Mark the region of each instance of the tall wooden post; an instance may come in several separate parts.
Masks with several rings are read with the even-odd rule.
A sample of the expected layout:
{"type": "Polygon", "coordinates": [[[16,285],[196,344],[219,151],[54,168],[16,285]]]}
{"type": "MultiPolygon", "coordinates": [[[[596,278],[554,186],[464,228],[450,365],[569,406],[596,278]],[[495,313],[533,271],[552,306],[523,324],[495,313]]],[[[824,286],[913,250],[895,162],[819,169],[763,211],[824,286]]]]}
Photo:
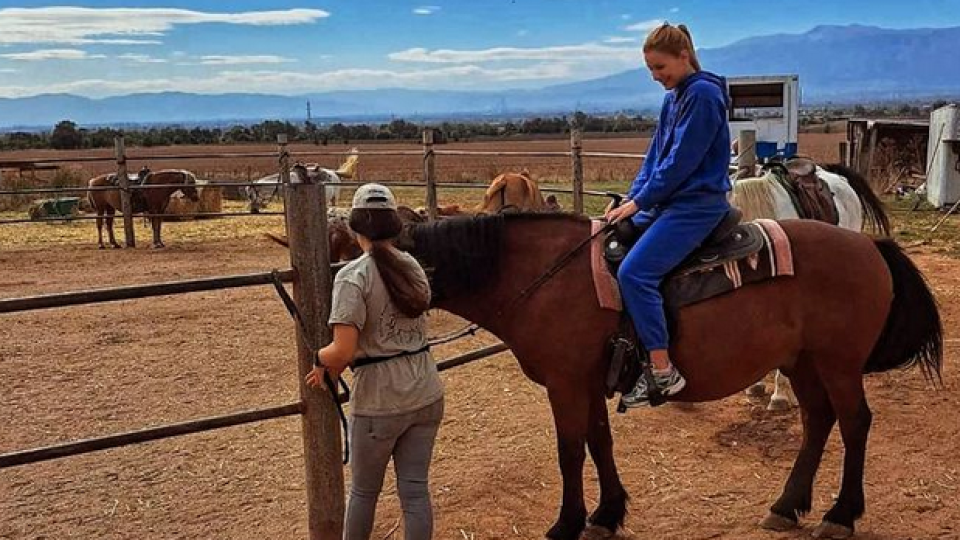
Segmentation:
{"type": "Polygon", "coordinates": [[[309,178],[301,178],[299,183],[290,183],[289,164],[285,133],[278,136],[280,160],[280,177],[285,193],[285,210],[292,268],[296,274],[293,289],[294,297],[308,334],[297,340],[299,389],[303,406],[302,423],[306,477],[309,540],[341,540],[345,505],[343,468],[341,460],[341,440],[339,419],[333,396],[327,388],[309,388],[303,381],[312,368],[314,352],[309,345],[322,346],[331,341],[332,335],[326,323],[329,317],[332,282],[327,231],[327,220],[316,217],[326,215],[326,199],[322,185],[312,183],[309,178]]]}
{"type": "Polygon", "coordinates": [[[869,185],[873,188],[873,179],[872,174],[874,158],[878,139],[879,125],[875,123],[869,131],[869,140],[866,155],[866,161],[861,172],[861,173],[866,179],[869,185]]]}
{"type": "Polygon", "coordinates": [[[573,209],[576,214],[584,214],[583,191],[584,175],[582,157],[582,132],[579,127],[571,129],[570,139],[572,174],[573,209]]]}
{"type": "Polygon", "coordinates": [[[737,146],[738,153],[737,158],[737,168],[736,179],[745,178],[751,178],[755,176],[757,160],[756,147],[756,130],[742,130],[738,133],[737,146]]]}
{"type": "Polygon", "coordinates": [[[849,153],[849,141],[839,141],[838,153],[839,161],[843,166],[849,167],[850,156],[849,153]]]}
{"type": "Polygon", "coordinates": [[[425,128],[422,135],[423,151],[423,175],[426,186],[426,205],[429,222],[437,219],[437,209],[438,205],[436,181],[435,160],[435,156],[433,148],[434,142],[434,130],[431,128],[425,128]]]}
{"type": "Polygon", "coordinates": [[[115,152],[116,156],[118,184],[120,188],[121,209],[123,222],[125,241],[126,247],[131,248],[135,247],[135,232],[133,218],[133,210],[129,179],[127,173],[124,139],[122,135],[115,138],[115,152]]]}

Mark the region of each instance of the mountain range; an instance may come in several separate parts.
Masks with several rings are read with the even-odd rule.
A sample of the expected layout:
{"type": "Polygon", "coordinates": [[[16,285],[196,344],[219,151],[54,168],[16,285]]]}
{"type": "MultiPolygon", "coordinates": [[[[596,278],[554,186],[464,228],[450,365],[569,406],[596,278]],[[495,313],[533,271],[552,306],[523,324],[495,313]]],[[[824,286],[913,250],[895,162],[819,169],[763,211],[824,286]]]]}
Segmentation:
{"type": "MultiPolygon", "coordinates": [[[[664,91],[642,67],[632,70],[597,79],[544,87],[536,90],[506,90],[497,92],[429,91],[402,89],[343,91],[293,96],[236,93],[211,95],[170,92],[132,95],[95,99],[65,94],[50,94],[19,98],[0,98],[0,127],[23,126],[50,126],[67,118],[83,126],[162,123],[204,124],[283,119],[302,121],[308,100],[317,121],[382,121],[396,116],[431,119],[470,116],[516,116],[564,113],[580,110],[592,113],[657,109],[664,91]]],[[[843,26],[819,26],[801,34],[777,34],[747,38],[723,47],[698,50],[701,63],[710,70],[725,75],[799,74],[803,105],[930,99],[960,96],[960,56],[955,51],[960,39],[960,27],[896,30],[857,25],[843,26]]]]}

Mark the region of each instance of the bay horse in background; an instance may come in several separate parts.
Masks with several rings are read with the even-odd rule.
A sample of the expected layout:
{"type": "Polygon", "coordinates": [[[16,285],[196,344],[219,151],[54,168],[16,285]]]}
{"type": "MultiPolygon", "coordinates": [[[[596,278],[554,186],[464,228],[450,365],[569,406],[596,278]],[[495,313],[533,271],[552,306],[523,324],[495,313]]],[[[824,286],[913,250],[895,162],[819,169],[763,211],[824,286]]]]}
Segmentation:
{"type": "MultiPolygon", "coordinates": [[[[340,193],[341,187],[337,185],[343,180],[350,180],[355,176],[359,158],[359,152],[357,148],[353,148],[345,161],[336,171],[324,168],[315,163],[298,163],[291,168],[290,175],[290,183],[301,183],[301,177],[309,178],[314,182],[322,182],[326,183],[324,191],[331,207],[335,207],[340,193]]],[[[279,197],[282,192],[279,172],[255,180],[253,184],[263,184],[244,186],[242,192],[249,202],[249,212],[258,213],[274,199],[279,197]]]]}
{"type": "MultiPolygon", "coordinates": [[[[864,513],[864,463],[872,415],[864,392],[863,375],[918,365],[928,377],[938,380],[942,361],[942,329],[936,302],[921,273],[892,239],[878,239],[811,220],[790,220],[780,224],[792,247],[795,275],[758,282],[679,310],[669,354],[687,379],[686,389],[669,399],[686,402],[716,400],[742,390],[776,367],[792,381],[802,411],[803,433],[801,449],[785,486],[761,526],[782,531],[798,526],[798,518],[811,511],[813,483],[830,433],[838,421],[844,447],[841,490],[813,534],[820,538],[844,538],[853,534],[856,520],[864,513]],[[750,312],[748,319],[731,315],[750,312]]],[[[444,220],[414,227],[407,248],[432,271],[433,305],[485,327],[510,347],[525,375],[545,388],[554,417],[563,497],[558,518],[545,535],[553,540],[576,540],[589,524],[592,534],[612,534],[624,521],[628,496],[617,471],[605,394],[610,358],[605,352],[609,337],[618,332],[620,313],[599,307],[594,288],[588,244],[592,224],[585,218],[569,214],[523,213],[444,220]],[[583,475],[587,449],[595,464],[600,486],[599,505],[588,518],[584,500],[583,475]]],[[[642,433],[633,442],[643,444],[642,433]]]]}
{"type": "Polygon", "coordinates": [[[545,202],[538,185],[526,169],[518,173],[509,172],[498,175],[486,190],[482,202],[477,208],[477,214],[495,214],[505,212],[541,212],[545,206],[545,202]]]}
{"type": "MultiPolygon", "coordinates": [[[[196,176],[189,171],[176,169],[166,169],[158,171],[141,170],[139,175],[131,177],[131,186],[163,185],[168,187],[131,190],[132,212],[159,215],[164,213],[169,202],[170,196],[177,191],[181,191],[186,197],[195,202],[199,201],[199,195],[196,189],[196,176]]],[[[96,222],[98,235],[98,247],[104,250],[102,227],[105,221],[111,246],[115,248],[121,247],[116,241],[113,227],[114,215],[122,210],[119,186],[117,189],[88,191],[87,196],[89,202],[97,214],[96,222]]],[[[111,173],[97,176],[89,180],[88,187],[105,187],[116,186],[116,174],[111,173]]],[[[153,248],[164,248],[161,236],[162,217],[154,216],[150,218],[153,235],[153,248]]]]}
{"type": "MultiPolygon", "coordinates": [[[[829,164],[815,167],[815,174],[828,185],[833,197],[839,219],[838,226],[855,231],[870,231],[885,236],[890,235],[890,223],[881,200],[872,190],[867,180],[859,172],[840,164],[829,164]]],[[[802,217],[790,194],[778,175],[787,174],[784,169],[766,168],[761,176],[734,180],[730,203],[742,210],[744,222],[762,218],[778,220],[787,219],[798,219],[802,217]]],[[[768,410],[787,410],[797,403],[791,391],[789,383],[777,372],[774,379],[774,389],[769,401],[768,410]]],[[[766,391],[765,383],[761,381],[747,389],[750,396],[764,396],[766,391]]]]}

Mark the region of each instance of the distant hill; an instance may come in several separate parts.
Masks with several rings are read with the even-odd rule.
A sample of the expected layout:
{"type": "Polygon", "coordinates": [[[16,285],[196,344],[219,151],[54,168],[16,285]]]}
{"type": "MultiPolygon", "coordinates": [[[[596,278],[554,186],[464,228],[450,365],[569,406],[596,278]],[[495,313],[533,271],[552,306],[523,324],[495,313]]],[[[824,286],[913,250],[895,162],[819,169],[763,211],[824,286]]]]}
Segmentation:
{"type": "MultiPolygon", "coordinates": [[[[83,125],[162,123],[201,123],[293,119],[302,120],[308,99],[317,119],[335,120],[384,119],[394,116],[447,117],[466,114],[482,115],[568,113],[576,109],[592,112],[657,108],[663,93],[643,67],[597,79],[536,89],[495,92],[428,91],[397,89],[333,92],[296,96],[233,93],[217,95],[203,95],[175,92],[131,95],[98,99],[59,94],[0,100],[0,126],[50,126],[65,118],[83,125]]],[[[726,76],[799,73],[803,103],[898,100],[960,96],[960,55],[955,52],[960,39],[960,28],[894,30],[854,25],[850,26],[819,26],[803,34],[780,34],[748,38],[720,48],[699,50],[703,67],[726,76]]]]}

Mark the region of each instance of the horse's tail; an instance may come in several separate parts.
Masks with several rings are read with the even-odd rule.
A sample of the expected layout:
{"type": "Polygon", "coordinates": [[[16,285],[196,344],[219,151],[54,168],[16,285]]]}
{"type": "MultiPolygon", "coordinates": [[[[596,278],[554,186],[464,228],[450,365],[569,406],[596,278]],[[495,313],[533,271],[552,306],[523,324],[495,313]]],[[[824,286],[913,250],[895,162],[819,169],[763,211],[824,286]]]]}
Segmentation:
{"type": "Polygon", "coordinates": [[[890,223],[882,202],[864,177],[858,172],[841,164],[830,164],[822,167],[827,171],[845,178],[860,200],[864,212],[865,220],[869,222],[873,230],[884,236],[890,236],[890,223]]]}
{"type": "Polygon", "coordinates": [[[883,330],[864,368],[865,373],[881,372],[897,368],[908,368],[919,365],[927,379],[940,381],[943,348],[942,325],[936,301],[922,273],[893,239],[875,239],[875,244],[886,262],[891,274],[893,283],[893,301],[883,330]]]}

